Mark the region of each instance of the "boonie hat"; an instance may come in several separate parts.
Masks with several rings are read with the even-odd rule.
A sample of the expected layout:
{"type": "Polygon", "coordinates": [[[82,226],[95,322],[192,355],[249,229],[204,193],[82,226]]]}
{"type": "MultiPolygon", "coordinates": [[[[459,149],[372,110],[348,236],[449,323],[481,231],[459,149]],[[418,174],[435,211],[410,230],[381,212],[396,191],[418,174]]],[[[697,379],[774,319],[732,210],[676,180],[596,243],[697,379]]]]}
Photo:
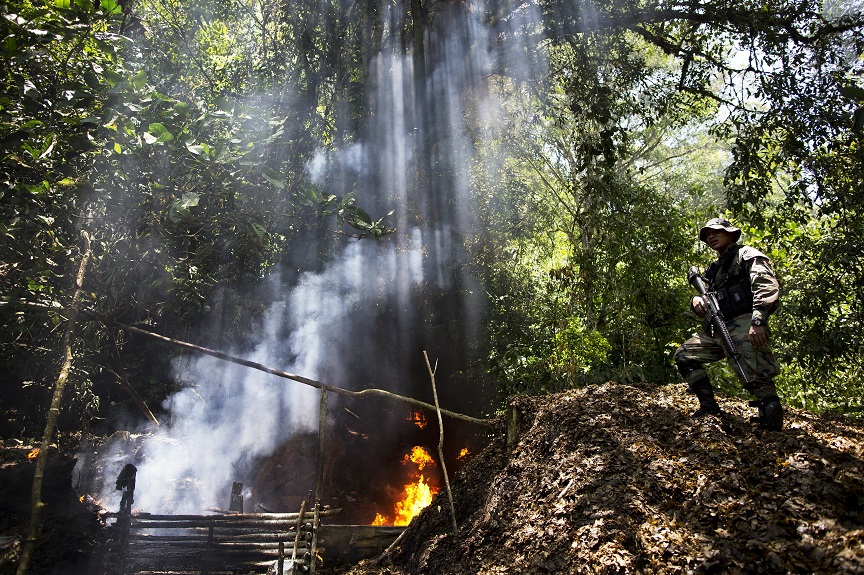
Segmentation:
{"type": "Polygon", "coordinates": [[[709,230],[724,230],[733,234],[734,238],[733,241],[737,241],[741,235],[741,230],[738,228],[733,226],[731,222],[724,218],[713,218],[706,223],[701,229],[699,233],[699,239],[704,242],[706,242],[706,236],[709,230]]]}

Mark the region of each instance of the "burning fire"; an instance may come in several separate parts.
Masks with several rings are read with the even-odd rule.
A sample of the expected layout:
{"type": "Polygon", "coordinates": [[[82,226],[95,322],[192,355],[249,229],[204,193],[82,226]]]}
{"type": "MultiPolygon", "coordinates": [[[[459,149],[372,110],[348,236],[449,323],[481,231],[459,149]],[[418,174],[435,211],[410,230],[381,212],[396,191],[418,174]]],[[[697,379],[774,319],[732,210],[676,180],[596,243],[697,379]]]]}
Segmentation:
{"type": "Polygon", "coordinates": [[[35,459],[38,457],[40,450],[39,448],[34,448],[27,454],[27,458],[31,460],[35,459]]]}
{"type": "MultiPolygon", "coordinates": [[[[401,498],[394,504],[394,517],[392,521],[386,516],[378,513],[371,525],[384,525],[391,524],[395,526],[404,526],[409,524],[411,519],[431,503],[433,496],[439,492],[440,488],[430,484],[423,474],[417,473],[411,475],[415,480],[405,485],[401,498]]],[[[415,446],[410,453],[404,456],[403,465],[407,465],[410,462],[416,465],[418,473],[428,465],[435,465],[434,461],[427,451],[419,446],[415,446]]]]}
{"type": "Polygon", "coordinates": [[[387,524],[387,517],[386,517],[379,513],[376,513],[376,515],[372,523],[370,524],[373,526],[382,526],[387,524]]]}
{"type": "Polygon", "coordinates": [[[463,448],[462,448],[457,458],[457,459],[462,460],[469,456],[470,454],[469,450],[467,447],[463,448]]]}
{"type": "Polygon", "coordinates": [[[420,428],[422,429],[426,427],[427,423],[426,415],[420,412],[416,411],[411,413],[407,420],[412,422],[420,428]]]}
{"type": "Polygon", "coordinates": [[[408,461],[417,465],[418,471],[423,469],[428,464],[434,465],[434,461],[425,449],[419,446],[415,446],[410,453],[405,455],[403,461],[403,465],[407,465],[408,461]]]}

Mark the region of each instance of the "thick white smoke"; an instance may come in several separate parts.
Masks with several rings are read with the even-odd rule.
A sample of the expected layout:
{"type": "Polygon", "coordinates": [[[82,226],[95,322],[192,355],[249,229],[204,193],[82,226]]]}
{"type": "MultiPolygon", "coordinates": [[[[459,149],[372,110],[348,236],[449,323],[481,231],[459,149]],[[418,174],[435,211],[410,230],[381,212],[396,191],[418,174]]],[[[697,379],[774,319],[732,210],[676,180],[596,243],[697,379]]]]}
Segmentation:
{"type": "MultiPolygon", "coordinates": [[[[119,470],[130,461],[138,467],[135,507],[154,513],[201,513],[213,507],[227,508],[231,484],[247,476],[246,462],[270,453],[295,431],[318,429],[318,389],[204,355],[176,363],[177,377],[188,385],[165,402],[172,419],[137,441],[134,454],[129,452],[130,443],[124,439],[108,447],[105,466],[119,470]]],[[[328,356],[328,344],[345,331],[344,321],[357,306],[367,305],[400,290],[406,290],[423,280],[419,247],[397,253],[377,245],[357,242],[348,246],[340,258],[323,273],[305,273],[288,297],[271,305],[261,329],[262,341],[246,359],[317,380],[336,358],[328,356]]],[[[106,484],[101,503],[108,508],[119,507],[120,492],[106,484]]],[[[257,495],[246,489],[245,498],[254,504],[257,495]]]]}
{"type": "MultiPolygon", "coordinates": [[[[483,9],[448,11],[444,16],[460,20],[435,31],[436,63],[429,67],[428,90],[434,117],[427,120],[436,142],[436,173],[447,173],[447,181],[430,186],[434,197],[423,197],[420,212],[436,216],[418,225],[408,206],[419,199],[409,189],[417,145],[412,97],[411,56],[400,55],[398,43],[377,58],[377,92],[371,94],[373,113],[369,139],[336,153],[319,154],[308,168],[313,181],[322,186],[332,164],[353,172],[361,183],[357,201],[395,208],[396,239],[350,243],[323,273],[304,273],[290,293],[278,297],[264,317],[259,345],[242,357],[265,365],[329,383],[346,379],[334,354],[372,328],[363,324],[377,307],[399,315],[389,326],[398,331],[417,321],[413,295],[424,280],[446,290],[456,281],[471,300],[461,307],[471,314],[478,309],[468,288],[476,285],[464,266],[454,271],[476,218],[471,189],[472,172],[476,167],[477,127],[491,135],[504,115],[503,105],[486,84],[492,70],[505,67],[524,79],[535,57],[527,57],[525,47],[512,44],[506,52],[492,51],[492,36],[519,36],[512,31],[489,31],[478,19],[483,9]],[[362,188],[367,176],[375,185],[362,188]]],[[[125,463],[134,462],[138,469],[135,507],[151,513],[200,513],[211,507],[227,508],[232,481],[243,481],[254,458],[270,454],[295,431],[317,429],[319,390],[210,357],[191,357],[175,365],[178,379],[186,386],[165,402],[171,418],[155,431],[135,442],[117,441],[102,454],[107,479],[114,480],[110,469],[120,470],[125,463]]],[[[380,376],[376,388],[394,384],[401,376],[399,350],[384,347],[377,359],[380,376]]],[[[109,482],[101,495],[104,507],[118,509],[120,494],[109,482]]],[[[523,29],[530,24],[526,8],[512,25],[523,29]]],[[[252,506],[261,494],[251,493],[247,484],[246,499],[252,506]]],[[[355,389],[371,382],[356,382],[355,389]]]]}

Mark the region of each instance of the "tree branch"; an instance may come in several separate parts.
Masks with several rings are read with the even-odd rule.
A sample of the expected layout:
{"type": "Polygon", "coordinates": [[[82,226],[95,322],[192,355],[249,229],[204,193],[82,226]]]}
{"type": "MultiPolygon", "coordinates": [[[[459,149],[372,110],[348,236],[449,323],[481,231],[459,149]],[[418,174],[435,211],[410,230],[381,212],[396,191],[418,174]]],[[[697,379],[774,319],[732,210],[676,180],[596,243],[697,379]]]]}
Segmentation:
{"type": "Polygon", "coordinates": [[[81,298],[84,277],[91,254],[90,238],[86,232],[81,231],[84,245],[75,284],[75,290],[70,308],[70,312],[62,343],[63,347],[63,361],[56,381],[39,452],[37,458],[32,488],[31,513],[27,536],[23,543],[21,555],[17,569],[17,575],[25,575],[28,571],[41,526],[41,515],[44,504],[41,499],[44,474],[47,463],[48,452],[53,439],[65,387],[71,367],[72,359],[72,344],[81,298]]]}
{"type": "MultiPolygon", "coordinates": [[[[437,408],[432,404],[377,388],[369,388],[359,391],[351,391],[298,375],[273,368],[222,352],[158,334],[139,328],[104,318],[93,312],[81,310],[82,314],[130,333],[138,334],[196,352],[274,375],[278,377],[295,381],[318,389],[322,389],[336,394],[354,398],[379,397],[410,404],[434,412],[437,408]]],[[[441,408],[441,413],[453,418],[490,428],[495,426],[495,419],[486,419],[478,418],[441,408]]],[[[19,300],[11,303],[15,303],[36,309],[60,311],[60,307],[19,300]]]]}

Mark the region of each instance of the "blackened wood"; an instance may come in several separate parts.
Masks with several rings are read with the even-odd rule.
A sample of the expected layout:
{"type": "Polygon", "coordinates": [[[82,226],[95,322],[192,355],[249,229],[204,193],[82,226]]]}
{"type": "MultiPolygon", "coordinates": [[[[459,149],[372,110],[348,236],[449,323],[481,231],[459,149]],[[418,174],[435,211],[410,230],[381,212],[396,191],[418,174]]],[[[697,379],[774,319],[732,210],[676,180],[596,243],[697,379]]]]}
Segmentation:
{"type": "Polygon", "coordinates": [[[311,549],[309,563],[309,571],[310,575],[315,575],[317,564],[318,542],[318,537],[320,529],[320,515],[321,507],[320,500],[316,500],[313,517],[311,549]]]}
{"type": "Polygon", "coordinates": [[[231,496],[229,506],[229,511],[240,513],[243,513],[243,496],[242,494],[243,484],[238,482],[233,482],[231,496]]]}

